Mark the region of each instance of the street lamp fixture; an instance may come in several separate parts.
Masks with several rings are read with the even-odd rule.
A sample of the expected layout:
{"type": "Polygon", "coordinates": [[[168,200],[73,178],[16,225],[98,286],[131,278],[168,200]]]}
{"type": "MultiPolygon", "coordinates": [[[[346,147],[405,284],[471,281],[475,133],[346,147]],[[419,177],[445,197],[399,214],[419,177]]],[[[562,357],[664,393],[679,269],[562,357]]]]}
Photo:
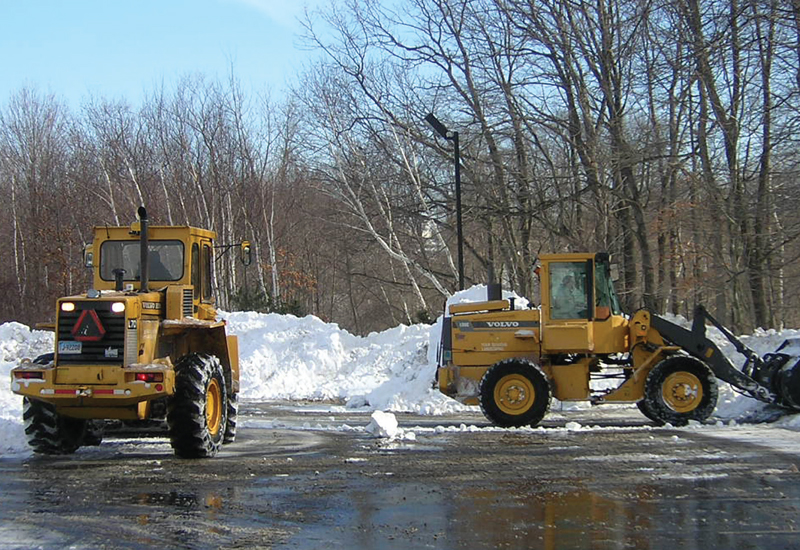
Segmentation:
{"type": "Polygon", "coordinates": [[[464,289],[463,239],[462,224],[461,188],[459,132],[449,132],[446,126],[431,113],[425,117],[425,121],[443,138],[453,142],[454,148],[455,182],[456,200],[456,213],[458,263],[459,291],[464,289]]]}

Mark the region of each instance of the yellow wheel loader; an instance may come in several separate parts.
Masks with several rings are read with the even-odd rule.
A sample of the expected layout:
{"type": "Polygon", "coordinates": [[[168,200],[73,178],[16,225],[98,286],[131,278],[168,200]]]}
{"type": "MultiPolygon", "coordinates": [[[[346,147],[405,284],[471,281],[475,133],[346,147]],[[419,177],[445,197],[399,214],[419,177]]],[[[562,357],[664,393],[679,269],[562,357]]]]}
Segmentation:
{"type": "Polygon", "coordinates": [[[689,421],[703,421],[716,409],[718,378],[750,397],[796,411],[800,410],[800,341],[788,340],[776,351],[761,358],[716,321],[701,305],[696,308],[692,328],[686,329],[644,309],[629,316],[622,314],[612,281],[610,258],[607,253],[542,255],[537,272],[540,278],[541,304],[537,307],[517,308],[514,299],[501,299],[498,285],[489,285],[488,301],[451,305],[444,318],[437,373],[439,391],[466,404],[479,404],[486,417],[495,425],[507,427],[538,424],[546,414],[552,397],[562,401],[589,401],[594,404],[634,402],[645,416],[658,424],[686,425],[689,421]],[[706,322],[718,327],[747,360],[738,370],[706,334],[706,322]]]}
{"type": "MultiPolygon", "coordinates": [[[[23,396],[23,412],[28,442],[35,452],[47,454],[70,454],[83,445],[100,444],[106,420],[166,425],[174,452],[181,458],[213,457],[223,444],[235,440],[239,378],[237,337],[226,334],[226,322],[217,320],[212,285],[212,267],[215,232],[188,226],[149,226],[146,209],[139,208],[139,220],[129,227],[94,227],[94,242],[85,249],[85,265],[92,269],[93,285],[86,293],[58,299],[55,325],[41,327],[55,331],[55,352],[19,364],[11,373],[12,391],[23,396]]],[[[243,263],[250,262],[250,246],[247,242],[240,244],[243,263]]]]}

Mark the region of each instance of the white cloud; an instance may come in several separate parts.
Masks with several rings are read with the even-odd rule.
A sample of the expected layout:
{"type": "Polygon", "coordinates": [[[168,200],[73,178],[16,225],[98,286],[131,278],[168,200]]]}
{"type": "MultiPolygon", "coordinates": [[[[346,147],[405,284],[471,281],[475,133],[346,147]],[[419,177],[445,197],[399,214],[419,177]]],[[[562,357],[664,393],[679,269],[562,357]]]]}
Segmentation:
{"type": "Polygon", "coordinates": [[[278,25],[295,29],[298,24],[297,20],[303,16],[304,10],[307,6],[312,6],[318,2],[305,0],[223,0],[228,3],[237,3],[253,9],[264,15],[278,25]]]}

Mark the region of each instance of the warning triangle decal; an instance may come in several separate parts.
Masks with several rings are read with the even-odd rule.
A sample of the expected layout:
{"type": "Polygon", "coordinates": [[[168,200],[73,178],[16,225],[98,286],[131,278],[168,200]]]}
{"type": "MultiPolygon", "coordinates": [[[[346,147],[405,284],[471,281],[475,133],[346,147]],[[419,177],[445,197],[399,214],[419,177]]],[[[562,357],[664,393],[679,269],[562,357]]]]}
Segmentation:
{"type": "Polygon", "coordinates": [[[71,332],[75,340],[83,342],[91,342],[100,341],[104,336],[106,332],[95,310],[84,310],[79,317],[71,332]]]}

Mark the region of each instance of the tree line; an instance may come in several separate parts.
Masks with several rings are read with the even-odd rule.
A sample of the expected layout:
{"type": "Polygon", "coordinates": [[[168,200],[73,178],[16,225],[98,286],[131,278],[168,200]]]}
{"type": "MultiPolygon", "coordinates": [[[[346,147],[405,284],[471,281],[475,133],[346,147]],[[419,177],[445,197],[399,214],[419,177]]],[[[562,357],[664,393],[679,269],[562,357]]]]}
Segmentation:
{"type": "Polygon", "coordinates": [[[151,91],[139,105],[103,98],[88,99],[75,111],[53,96],[23,87],[0,106],[0,259],[7,268],[0,276],[0,319],[31,323],[53,317],[55,297],[85,289],[89,279],[80,257],[93,225],[129,225],[139,204],[146,204],[154,223],[195,225],[217,230],[220,245],[246,239],[254,242],[255,262],[246,269],[231,255],[220,254],[215,264],[217,293],[221,308],[314,314],[358,333],[435,318],[457,285],[452,142],[439,137],[423,120],[431,112],[460,135],[466,283],[485,283],[490,270],[508,288],[537,299],[536,258],[541,252],[609,251],[620,267],[618,286],[626,311],[640,307],[686,315],[700,302],[736,331],[799,325],[798,186],[800,96],[800,0],[597,0],[589,2],[557,0],[340,0],[307,16],[304,41],[321,55],[283,98],[244,92],[233,73],[226,82],[192,76],[151,91]]]}

